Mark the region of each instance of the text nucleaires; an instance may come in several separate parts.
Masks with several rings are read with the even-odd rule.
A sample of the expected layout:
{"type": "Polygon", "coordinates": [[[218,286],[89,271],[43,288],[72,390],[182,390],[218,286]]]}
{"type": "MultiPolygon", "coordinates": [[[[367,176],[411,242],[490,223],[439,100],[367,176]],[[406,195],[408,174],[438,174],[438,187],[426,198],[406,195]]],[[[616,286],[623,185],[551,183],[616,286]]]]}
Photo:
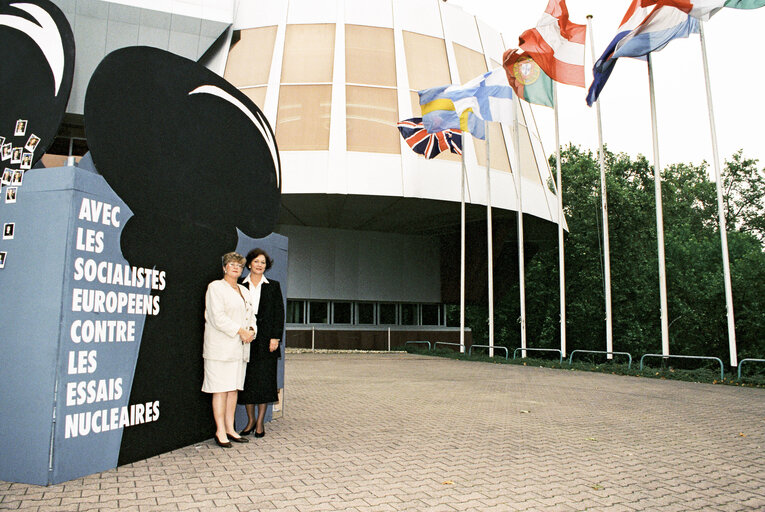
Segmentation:
{"type": "MultiPolygon", "coordinates": [[[[82,437],[155,421],[159,418],[159,400],[125,406],[125,392],[129,394],[130,380],[118,375],[103,375],[104,369],[99,373],[99,352],[94,348],[106,345],[131,345],[130,354],[134,351],[138,327],[135,320],[126,319],[126,315],[158,315],[160,311],[160,296],[151,294],[152,290],[162,291],[166,285],[165,271],[149,268],[138,267],[77,255],[74,260],[71,277],[78,286],[72,286],[71,310],[75,315],[69,326],[69,336],[73,350],[69,350],[66,359],[67,373],[73,379],[64,384],[65,426],[65,438],[82,437]],[[93,410],[94,404],[105,404],[109,402],[119,402],[116,406],[93,410]],[[78,314],[98,314],[97,318],[77,318],[78,314]],[[87,287],[91,282],[96,288],[87,287]],[[75,410],[85,407],[91,410],[75,410]],[[110,314],[118,316],[109,319],[110,314]]],[[[120,207],[84,197],[79,209],[74,248],[79,252],[101,254],[111,241],[118,241],[122,222],[120,207]]],[[[101,357],[126,359],[116,348],[106,348],[101,357]]],[[[133,371],[132,364],[124,368],[133,371]]]]}
{"type": "Polygon", "coordinates": [[[65,415],[65,438],[70,438],[101,433],[150,422],[157,421],[160,415],[159,401],[140,404],[69,414],[65,415]]]}

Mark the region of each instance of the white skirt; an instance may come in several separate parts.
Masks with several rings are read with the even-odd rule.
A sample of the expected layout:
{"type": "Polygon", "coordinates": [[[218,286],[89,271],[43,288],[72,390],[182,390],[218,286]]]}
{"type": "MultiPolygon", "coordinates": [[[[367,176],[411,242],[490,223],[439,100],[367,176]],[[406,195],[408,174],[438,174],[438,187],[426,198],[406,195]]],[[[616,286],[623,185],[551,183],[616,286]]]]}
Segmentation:
{"type": "Polygon", "coordinates": [[[246,366],[247,363],[241,360],[235,361],[224,361],[204,359],[204,378],[202,391],[208,393],[217,393],[238,390],[242,390],[245,378],[246,366]]]}

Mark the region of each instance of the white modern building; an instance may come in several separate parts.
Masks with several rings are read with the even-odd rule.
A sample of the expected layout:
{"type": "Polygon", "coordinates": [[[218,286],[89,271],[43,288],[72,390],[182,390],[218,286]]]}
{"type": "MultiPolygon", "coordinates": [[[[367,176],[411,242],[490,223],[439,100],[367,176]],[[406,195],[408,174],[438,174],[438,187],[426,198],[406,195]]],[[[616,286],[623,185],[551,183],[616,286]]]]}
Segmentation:
{"type": "MultiPolygon", "coordinates": [[[[77,48],[75,79],[66,121],[51,151],[65,157],[86,151],[81,118],[88,79],[102,57],[116,48],[133,45],[154,45],[202,63],[243,91],[262,109],[274,129],[282,163],[282,208],[277,232],[289,237],[288,327],[294,339],[287,344],[306,345],[321,330],[323,346],[380,348],[375,332],[441,330],[446,337],[445,304],[458,303],[461,164],[458,155],[444,154],[430,161],[414,153],[401,138],[395,124],[400,120],[420,116],[417,90],[440,85],[465,82],[500,65],[506,41],[489,24],[442,0],[55,0],[73,25],[77,48]]],[[[464,147],[467,172],[468,263],[468,300],[486,301],[486,207],[490,190],[494,227],[495,288],[497,295],[517,276],[516,216],[519,200],[513,173],[520,172],[527,260],[541,243],[555,243],[558,217],[550,172],[528,104],[523,103],[519,121],[520,169],[515,169],[514,127],[490,123],[490,188],[487,183],[486,142],[465,136],[464,147]]]]}

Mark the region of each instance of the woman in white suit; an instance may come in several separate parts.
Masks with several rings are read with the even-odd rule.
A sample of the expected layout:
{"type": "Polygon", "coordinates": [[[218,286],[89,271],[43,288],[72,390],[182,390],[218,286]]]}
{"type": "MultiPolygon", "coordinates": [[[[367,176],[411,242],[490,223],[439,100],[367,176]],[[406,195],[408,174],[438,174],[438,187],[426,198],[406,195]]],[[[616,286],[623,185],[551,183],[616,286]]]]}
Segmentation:
{"type": "Polygon", "coordinates": [[[216,426],[215,441],[219,446],[227,448],[232,446],[231,441],[245,443],[248,439],[241,437],[234,429],[234,421],[238,390],[243,389],[246,366],[250,353],[250,342],[254,339],[253,312],[248,290],[237,283],[246,259],[237,253],[231,252],[224,255],[222,259],[224,275],[222,279],[211,282],[208,286],[205,298],[205,323],[203,353],[204,363],[204,381],[201,391],[212,394],[212,407],[216,426]]]}

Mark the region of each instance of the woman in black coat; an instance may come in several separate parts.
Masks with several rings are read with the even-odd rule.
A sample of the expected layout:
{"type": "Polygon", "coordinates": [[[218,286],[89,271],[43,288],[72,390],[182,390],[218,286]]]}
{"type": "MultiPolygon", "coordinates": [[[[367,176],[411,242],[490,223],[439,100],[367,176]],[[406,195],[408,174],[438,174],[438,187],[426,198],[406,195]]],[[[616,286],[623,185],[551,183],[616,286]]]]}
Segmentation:
{"type": "Polygon", "coordinates": [[[244,404],[248,417],[248,423],[240,435],[247,435],[254,431],[257,438],[265,435],[264,420],[267,404],[278,401],[277,382],[277,360],[281,357],[280,342],[284,327],[284,307],[283,298],[279,282],[275,280],[268,280],[263,273],[272,266],[273,261],[264,250],[257,248],[249,252],[246,259],[246,265],[250,272],[243,284],[248,289],[257,319],[256,336],[251,345],[250,361],[247,365],[244,388],[238,395],[238,403],[244,404]],[[257,419],[255,415],[255,404],[258,405],[257,419]]]}

